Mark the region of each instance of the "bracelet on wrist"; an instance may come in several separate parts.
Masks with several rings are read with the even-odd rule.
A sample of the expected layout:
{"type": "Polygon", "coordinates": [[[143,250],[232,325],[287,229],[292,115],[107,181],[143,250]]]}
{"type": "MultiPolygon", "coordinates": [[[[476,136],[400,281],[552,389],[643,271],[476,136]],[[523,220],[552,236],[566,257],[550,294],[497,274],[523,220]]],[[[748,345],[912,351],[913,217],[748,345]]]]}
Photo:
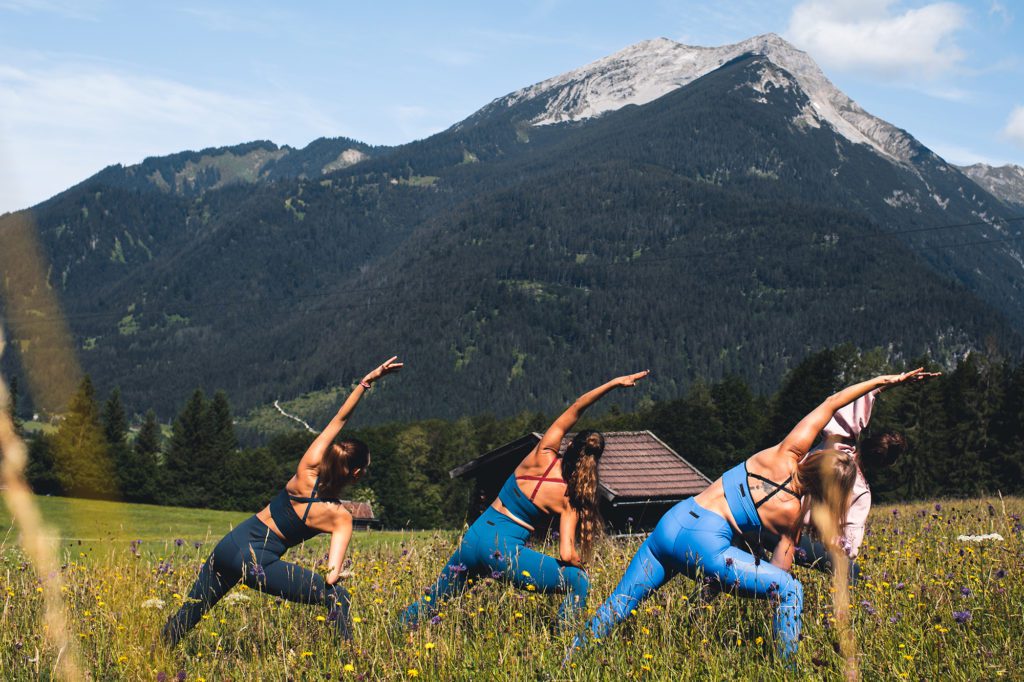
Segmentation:
{"type": "Polygon", "coordinates": [[[366,390],[370,390],[371,388],[371,384],[364,379],[361,379],[358,384],[366,390]]]}

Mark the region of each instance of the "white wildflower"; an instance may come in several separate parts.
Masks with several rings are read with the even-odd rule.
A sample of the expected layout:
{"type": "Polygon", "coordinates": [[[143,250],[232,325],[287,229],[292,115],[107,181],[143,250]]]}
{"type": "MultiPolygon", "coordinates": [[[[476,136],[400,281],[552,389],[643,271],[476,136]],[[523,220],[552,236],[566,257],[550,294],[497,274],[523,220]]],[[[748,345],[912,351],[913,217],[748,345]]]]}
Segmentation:
{"type": "Polygon", "coordinates": [[[981,542],[991,540],[1002,542],[1005,539],[999,533],[989,533],[991,534],[979,535],[961,535],[956,539],[961,542],[981,542]]]}
{"type": "Polygon", "coordinates": [[[145,600],[141,605],[142,608],[148,608],[163,609],[165,605],[164,600],[155,597],[145,600]]]}
{"type": "Polygon", "coordinates": [[[250,602],[250,598],[242,592],[236,591],[232,591],[224,597],[221,601],[222,604],[232,605],[231,604],[250,602]]]}

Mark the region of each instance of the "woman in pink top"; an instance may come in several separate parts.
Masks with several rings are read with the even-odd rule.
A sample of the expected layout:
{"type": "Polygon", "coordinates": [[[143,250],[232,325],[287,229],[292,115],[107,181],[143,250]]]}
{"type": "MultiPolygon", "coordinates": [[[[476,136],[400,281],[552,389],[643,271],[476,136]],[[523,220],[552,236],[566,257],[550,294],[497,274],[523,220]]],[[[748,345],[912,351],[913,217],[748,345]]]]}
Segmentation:
{"type": "MultiPolygon", "coordinates": [[[[822,431],[822,438],[811,451],[832,449],[850,453],[856,459],[857,471],[843,530],[839,543],[850,559],[850,581],[855,582],[859,574],[859,568],[855,561],[862,543],[872,500],[870,488],[863,470],[873,473],[890,466],[907,450],[907,442],[902,433],[891,431],[873,434],[861,440],[862,431],[868,427],[876,397],[885,389],[880,388],[864,395],[838,410],[822,431]]],[[[804,532],[795,554],[794,563],[824,571],[832,571],[831,558],[825,545],[811,532],[804,532]]],[[[804,526],[809,530],[814,529],[808,517],[804,526]]],[[[936,377],[939,373],[922,373],[925,378],[936,377]]],[[[764,543],[768,549],[775,543],[764,543]]]]}

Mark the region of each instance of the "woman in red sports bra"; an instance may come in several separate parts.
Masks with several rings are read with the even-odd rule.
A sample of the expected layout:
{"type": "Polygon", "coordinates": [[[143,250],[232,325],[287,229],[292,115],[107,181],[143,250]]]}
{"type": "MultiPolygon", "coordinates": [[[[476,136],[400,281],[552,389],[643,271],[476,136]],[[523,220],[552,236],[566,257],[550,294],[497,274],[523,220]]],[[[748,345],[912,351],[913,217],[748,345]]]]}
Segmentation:
{"type": "Polygon", "coordinates": [[[408,607],[400,619],[405,626],[416,626],[421,616],[436,613],[442,601],[465,591],[469,579],[484,576],[506,579],[519,587],[545,593],[566,594],[560,609],[560,623],[565,624],[584,609],[589,588],[589,579],[582,565],[590,558],[594,537],[601,531],[598,510],[598,462],[604,450],[604,436],[594,431],[579,432],[560,455],[561,441],[587,408],[615,388],[632,386],[649,373],[645,371],[616,378],[584,394],[550,426],[537,445],[506,481],[493,504],[470,527],[431,590],[422,598],[408,607]],[[559,515],[559,560],[524,546],[531,532],[550,515],[559,515]]]}

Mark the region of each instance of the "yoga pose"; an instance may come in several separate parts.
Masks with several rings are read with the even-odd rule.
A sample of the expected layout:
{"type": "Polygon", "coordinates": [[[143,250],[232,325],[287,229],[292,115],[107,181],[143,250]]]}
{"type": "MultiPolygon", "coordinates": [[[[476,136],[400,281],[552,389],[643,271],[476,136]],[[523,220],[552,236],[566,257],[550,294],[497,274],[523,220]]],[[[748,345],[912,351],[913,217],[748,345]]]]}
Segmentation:
{"type": "MultiPolygon", "coordinates": [[[[753,455],[724,474],[699,495],[679,503],[666,514],[638,550],[620,582],[589,624],[588,637],[604,638],[647,597],[676,574],[709,578],[719,587],[742,596],[774,599],[779,604],[773,622],[779,651],[784,657],[794,654],[798,648],[803,598],[801,585],[789,572],[805,514],[814,505],[822,505],[837,527],[841,527],[857,470],[852,454],[829,448],[808,453],[821,430],[841,407],[878,388],[919,380],[925,377],[920,369],[900,375],[886,375],[851,386],[829,397],[796,425],[781,443],[753,455]],[[771,532],[781,537],[770,563],[761,561],[731,544],[736,533],[771,532]]],[[[583,635],[573,645],[583,645],[583,635]]]]}
{"type": "Polygon", "coordinates": [[[584,608],[589,588],[589,578],[582,566],[590,557],[594,537],[600,530],[598,511],[598,462],[604,450],[604,439],[600,433],[585,430],[575,435],[563,454],[559,455],[562,439],[588,407],[615,388],[633,386],[649,373],[645,371],[615,379],[583,395],[552,424],[535,447],[505,482],[493,504],[473,523],[429,592],[406,609],[401,618],[403,625],[415,626],[421,617],[437,612],[440,602],[465,590],[469,579],[487,575],[507,579],[518,587],[546,593],[566,593],[560,609],[560,623],[566,623],[584,608]],[[529,534],[549,515],[559,515],[559,560],[525,547],[529,534]]]}
{"type": "Polygon", "coordinates": [[[402,367],[395,356],[366,375],[352,391],[336,415],[305,452],[294,475],[279,494],[257,514],[240,524],[219,542],[201,569],[184,605],[166,623],[162,632],[163,640],[172,647],[238,582],[266,593],[297,602],[327,606],[329,619],[342,637],[350,637],[349,592],[337,584],[352,531],[352,516],[337,497],[344,485],[357,481],[365,474],[370,461],[369,449],[356,438],[334,441],[363,395],[377,379],[402,367]],[[310,570],[279,559],[287,549],[320,533],[331,533],[327,579],[310,570]]]}
{"type": "MultiPolygon", "coordinates": [[[[863,539],[872,501],[871,492],[865,472],[872,474],[893,465],[907,448],[906,438],[900,432],[890,431],[872,434],[861,440],[860,435],[868,426],[875,400],[883,388],[868,393],[840,409],[822,430],[822,438],[812,451],[830,448],[850,453],[855,459],[857,471],[839,544],[850,560],[850,581],[855,582],[860,572],[856,561],[863,539]]],[[[824,543],[813,532],[803,533],[794,563],[825,571],[832,571],[832,559],[824,543]]],[[[935,377],[939,374],[922,372],[919,376],[923,378],[935,377]]]]}

